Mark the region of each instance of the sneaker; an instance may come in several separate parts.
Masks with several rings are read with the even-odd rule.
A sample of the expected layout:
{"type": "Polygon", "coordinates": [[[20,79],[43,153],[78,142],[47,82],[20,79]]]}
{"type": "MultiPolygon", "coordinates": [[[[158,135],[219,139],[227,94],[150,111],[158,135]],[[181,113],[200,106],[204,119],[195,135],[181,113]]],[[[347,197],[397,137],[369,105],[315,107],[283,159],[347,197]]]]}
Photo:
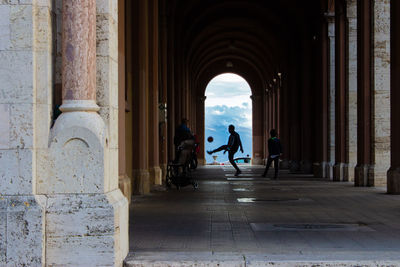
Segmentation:
{"type": "Polygon", "coordinates": [[[239,170],[237,170],[235,174],[235,176],[239,176],[242,172],[239,170]]]}
{"type": "Polygon", "coordinates": [[[207,151],[207,152],[210,156],[212,153],[212,151],[207,151]]]}

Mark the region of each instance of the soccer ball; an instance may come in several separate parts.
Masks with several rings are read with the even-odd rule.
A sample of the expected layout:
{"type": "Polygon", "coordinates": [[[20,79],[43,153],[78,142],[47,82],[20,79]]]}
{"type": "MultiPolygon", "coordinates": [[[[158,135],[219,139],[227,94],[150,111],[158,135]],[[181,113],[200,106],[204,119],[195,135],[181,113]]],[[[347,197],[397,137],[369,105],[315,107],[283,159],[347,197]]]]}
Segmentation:
{"type": "Polygon", "coordinates": [[[214,140],[212,136],[209,136],[207,139],[207,141],[210,143],[214,141],[212,140],[214,140]]]}

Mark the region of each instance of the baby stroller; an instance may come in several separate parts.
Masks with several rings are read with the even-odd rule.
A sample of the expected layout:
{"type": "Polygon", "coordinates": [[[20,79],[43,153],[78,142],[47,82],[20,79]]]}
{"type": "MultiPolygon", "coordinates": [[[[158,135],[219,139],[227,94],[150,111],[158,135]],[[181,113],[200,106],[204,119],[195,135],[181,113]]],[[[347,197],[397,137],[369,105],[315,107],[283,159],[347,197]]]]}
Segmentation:
{"type": "Polygon", "coordinates": [[[166,181],[166,186],[170,189],[172,184],[175,185],[178,190],[182,187],[189,185],[192,185],[194,190],[196,190],[198,186],[197,182],[194,181],[191,174],[190,164],[192,155],[192,152],[194,148],[195,143],[193,139],[189,139],[182,142],[178,148],[178,153],[177,158],[173,162],[169,162],[167,166],[166,181]]]}

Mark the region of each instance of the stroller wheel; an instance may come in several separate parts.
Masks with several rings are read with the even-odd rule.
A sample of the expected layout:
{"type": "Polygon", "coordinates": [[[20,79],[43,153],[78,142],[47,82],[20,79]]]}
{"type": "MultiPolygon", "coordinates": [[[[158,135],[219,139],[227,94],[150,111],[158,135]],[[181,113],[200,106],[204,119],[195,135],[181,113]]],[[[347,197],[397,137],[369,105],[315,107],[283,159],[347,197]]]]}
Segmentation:
{"type": "Polygon", "coordinates": [[[180,186],[178,185],[176,185],[177,190],[179,191],[180,190],[180,186]]]}

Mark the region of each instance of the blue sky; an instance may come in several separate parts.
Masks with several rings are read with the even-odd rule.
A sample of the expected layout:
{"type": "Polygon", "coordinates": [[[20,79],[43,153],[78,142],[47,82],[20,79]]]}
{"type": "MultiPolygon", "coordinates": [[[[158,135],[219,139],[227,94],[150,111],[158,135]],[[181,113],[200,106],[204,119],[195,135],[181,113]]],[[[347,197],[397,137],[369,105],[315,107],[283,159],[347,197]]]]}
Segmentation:
{"type": "MultiPolygon", "coordinates": [[[[205,114],[205,137],[213,136],[214,140],[211,144],[206,139],[205,150],[211,150],[227,143],[229,135],[227,127],[231,124],[235,125],[236,130],[240,135],[244,149],[244,153],[237,152],[234,157],[240,157],[248,155],[252,156],[252,103],[250,98],[251,90],[247,82],[241,77],[235,74],[227,73],[218,76],[211,80],[206,89],[205,114]]],[[[227,155],[220,152],[213,155],[218,155],[217,162],[223,162],[228,160],[227,155]]],[[[212,157],[206,153],[206,160],[208,164],[213,161],[212,157]]]]}

